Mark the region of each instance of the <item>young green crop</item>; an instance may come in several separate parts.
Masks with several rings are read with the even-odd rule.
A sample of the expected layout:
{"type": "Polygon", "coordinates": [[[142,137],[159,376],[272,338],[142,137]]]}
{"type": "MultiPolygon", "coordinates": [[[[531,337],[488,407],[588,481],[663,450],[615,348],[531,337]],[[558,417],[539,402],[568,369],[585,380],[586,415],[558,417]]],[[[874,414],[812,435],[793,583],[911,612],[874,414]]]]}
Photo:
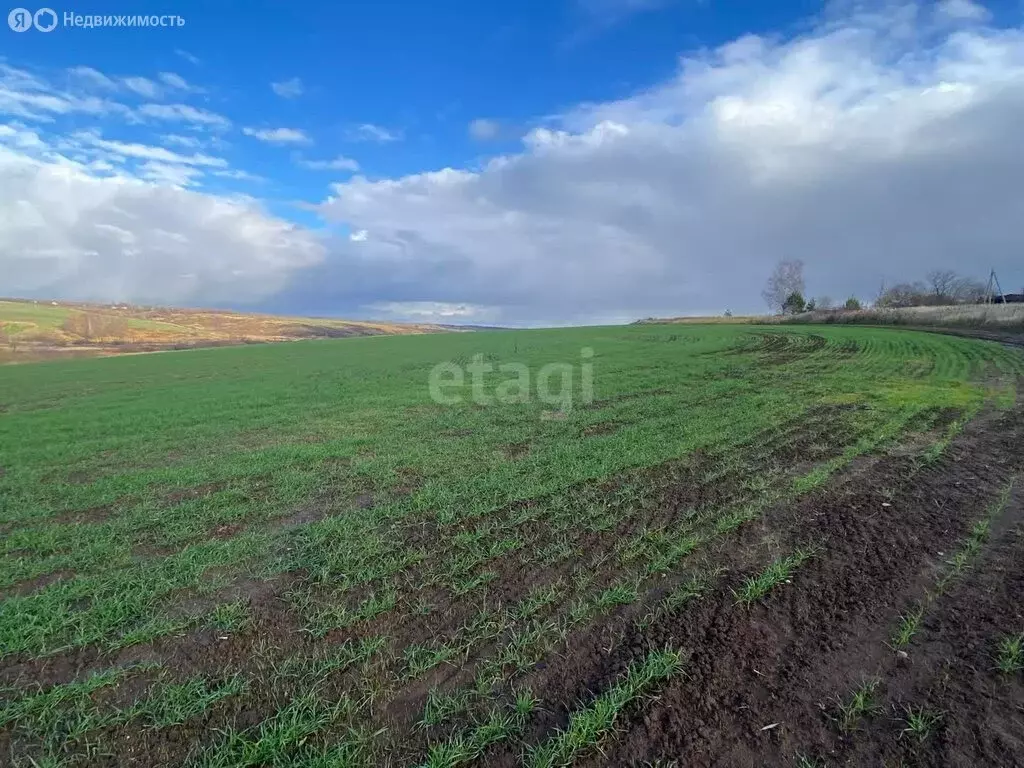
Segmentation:
{"type": "Polygon", "coordinates": [[[894,649],[899,650],[906,647],[917,633],[923,620],[924,612],[924,606],[918,606],[900,616],[898,625],[891,638],[891,644],[894,649]]]}
{"type": "Polygon", "coordinates": [[[569,765],[578,754],[597,747],[600,741],[612,728],[624,708],[639,697],[650,692],[652,688],[678,672],[682,664],[681,656],[675,652],[667,650],[651,653],[641,662],[630,666],[624,676],[612,687],[599,696],[586,708],[573,713],[565,730],[559,732],[543,743],[529,750],[525,761],[528,768],[553,768],[569,765]]]}
{"type": "Polygon", "coordinates": [[[487,718],[467,732],[460,733],[445,742],[430,747],[426,761],[422,764],[421,768],[456,768],[478,759],[492,745],[509,739],[522,730],[527,719],[537,705],[537,701],[528,689],[517,692],[514,704],[510,712],[495,708],[489,712],[487,718]]]}
{"type": "MultiPolygon", "coordinates": [[[[479,665],[465,675],[484,686],[533,669],[582,622],[599,622],[626,604],[641,605],[694,561],[775,503],[817,488],[855,456],[897,439],[928,414],[952,412],[964,422],[992,399],[990,384],[970,377],[986,365],[1005,376],[1004,397],[1024,370],[1020,357],[996,344],[895,330],[847,327],[643,326],[347,339],[0,367],[0,665],[31,664],[54,654],[99,658],[164,651],[212,637],[235,655],[213,678],[186,667],[173,680],[156,677],[153,701],[137,711],[133,727],[167,728],[214,695],[250,697],[254,677],[235,679],[248,660],[236,651],[285,614],[298,636],[267,652],[265,683],[283,682],[292,696],[245,730],[213,717],[195,753],[212,764],[344,760],[380,737],[376,722],[349,722],[367,698],[385,712],[388,696],[426,675],[434,686],[443,666],[479,665]],[[476,405],[467,386],[463,402],[447,406],[431,400],[427,378],[437,362],[468,363],[478,352],[495,364],[522,362],[533,371],[548,363],[578,361],[583,347],[593,349],[595,400],[556,410],[536,398],[508,405],[476,405]],[[362,694],[339,709],[328,698],[293,696],[295,687],[337,684],[351,676],[362,694]],[[388,634],[368,656],[359,639],[368,632],[388,634]],[[328,729],[337,749],[312,744],[328,729]],[[814,454],[796,462],[789,454],[797,445],[814,454]],[[669,492],[680,487],[698,492],[680,501],[669,492]]],[[[3,703],[6,718],[17,705],[19,734],[42,732],[62,717],[96,750],[116,748],[93,728],[98,712],[70,687],[57,705],[3,703]]],[[[800,563],[783,561],[745,587],[748,602],[762,598],[800,563]]],[[[697,595],[685,586],[653,610],[676,611],[697,595]]],[[[501,731],[501,711],[475,743],[501,731]]],[[[130,685],[120,678],[104,686],[121,693],[130,685]]],[[[491,393],[501,379],[495,372],[483,383],[491,393]]],[[[92,666],[68,686],[91,680],[92,666]]]]}
{"type": "Polygon", "coordinates": [[[748,577],[740,588],[734,591],[734,595],[739,603],[748,606],[759,600],[781,584],[788,583],[796,570],[808,560],[816,554],[816,548],[810,547],[796,550],[792,555],[777,559],[756,576],[748,577]]]}
{"type": "Polygon", "coordinates": [[[901,736],[906,735],[916,741],[918,745],[922,745],[932,737],[942,720],[943,714],[923,708],[917,708],[908,705],[904,710],[904,721],[906,726],[901,732],[901,736]]]}
{"type": "Polygon", "coordinates": [[[838,721],[840,729],[845,732],[851,731],[856,727],[860,720],[877,712],[880,708],[877,698],[877,690],[881,681],[875,679],[870,679],[863,682],[846,701],[840,700],[838,708],[838,721]]]}
{"type": "Polygon", "coordinates": [[[1001,638],[998,643],[997,662],[997,669],[1005,675],[1012,675],[1024,671],[1024,633],[1016,635],[1008,635],[1001,638]]]}

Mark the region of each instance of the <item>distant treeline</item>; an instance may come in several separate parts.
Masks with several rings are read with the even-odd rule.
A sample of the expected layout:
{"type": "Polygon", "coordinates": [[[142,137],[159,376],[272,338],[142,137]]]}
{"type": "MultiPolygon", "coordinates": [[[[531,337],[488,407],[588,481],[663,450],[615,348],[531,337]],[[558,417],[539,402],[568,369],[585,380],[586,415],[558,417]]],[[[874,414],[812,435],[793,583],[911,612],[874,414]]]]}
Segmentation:
{"type": "MultiPolygon", "coordinates": [[[[958,306],[997,303],[1024,303],[1024,294],[1009,294],[995,293],[993,289],[997,284],[993,277],[986,283],[970,277],[962,276],[951,270],[931,270],[924,281],[903,282],[888,286],[883,283],[873,301],[866,303],[874,309],[901,309],[917,307],[958,306]]],[[[778,263],[768,279],[762,295],[770,308],[781,315],[798,315],[803,313],[826,310],[837,312],[842,310],[855,311],[863,309],[865,305],[858,297],[852,296],[838,305],[827,295],[807,299],[803,270],[803,262],[799,260],[783,260],[778,263]]]]}
{"type": "Polygon", "coordinates": [[[754,319],[750,322],[785,323],[895,325],[926,328],[956,328],[1011,332],[1017,334],[1024,333],[1024,303],[994,303],[988,304],[935,305],[904,307],[878,307],[853,311],[819,310],[792,315],[777,315],[754,319]]]}
{"type": "Polygon", "coordinates": [[[900,283],[881,289],[874,303],[876,308],[899,308],[923,306],[945,306],[988,303],[1020,303],[1024,298],[1021,294],[994,294],[986,283],[968,277],[964,277],[951,270],[932,270],[926,277],[926,281],[900,283]]]}

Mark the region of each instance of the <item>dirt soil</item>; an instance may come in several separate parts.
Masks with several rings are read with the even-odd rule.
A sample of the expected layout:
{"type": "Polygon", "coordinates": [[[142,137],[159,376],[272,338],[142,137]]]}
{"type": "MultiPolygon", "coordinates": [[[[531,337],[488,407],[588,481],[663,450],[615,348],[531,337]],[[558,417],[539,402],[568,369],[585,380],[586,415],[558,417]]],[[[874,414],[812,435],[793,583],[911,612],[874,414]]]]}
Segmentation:
{"type": "MultiPolygon", "coordinates": [[[[994,669],[998,638],[1024,631],[1024,495],[1016,491],[993,527],[992,537],[969,571],[930,607],[920,632],[902,656],[887,645],[900,615],[932,589],[944,563],[1023,464],[1024,412],[1019,410],[997,419],[978,419],[937,464],[918,468],[909,456],[883,460],[791,508],[777,509],[744,531],[745,544],[727,551],[716,563],[730,570],[716,593],[643,629],[634,622],[598,628],[589,638],[575,638],[573,651],[545,681],[543,700],[585,703],[651,650],[669,647],[681,649],[687,657],[683,674],[641,706],[633,706],[602,754],[579,762],[583,765],[780,766],[809,765],[848,766],[1024,766],[1024,687],[1021,675],[1006,677],[994,669]],[[782,553],[809,542],[822,542],[822,552],[795,575],[792,583],[748,610],[738,605],[731,591],[751,572],[747,557],[771,536],[782,553]],[[866,679],[879,679],[878,709],[848,734],[838,728],[838,706],[866,679]],[[940,715],[931,737],[921,741],[905,731],[907,707],[940,715]]],[[[542,714],[531,736],[535,741],[568,722],[568,708],[542,714]]],[[[488,761],[488,765],[515,765],[518,757],[510,752],[488,761]]]]}
{"type": "MultiPolygon", "coordinates": [[[[859,461],[833,481],[795,503],[774,506],[691,564],[694,570],[724,569],[709,593],[674,613],[650,614],[671,584],[573,633],[567,643],[516,683],[529,685],[542,704],[525,724],[525,746],[539,744],[568,723],[570,714],[613,685],[632,662],[666,646],[684,653],[683,672],[649,698],[627,706],[601,753],[583,754],[576,764],[594,766],[1024,766],[1024,675],[1004,676],[993,667],[999,637],[1024,632],[1024,487],[1018,487],[993,523],[989,538],[966,572],[930,604],[918,634],[902,656],[887,645],[899,617],[934,590],[947,561],[1024,465],[1024,408],[975,418],[934,464],[924,464],[913,451],[899,450],[859,461]],[[774,558],[813,544],[819,552],[798,570],[791,581],[748,609],[738,604],[732,590],[774,558]],[[838,707],[865,679],[878,679],[878,707],[848,732],[838,727],[838,707]],[[905,732],[907,707],[933,712],[940,718],[927,740],[905,732]]],[[[279,581],[240,586],[256,618],[252,628],[234,634],[202,629],[107,655],[89,647],[41,659],[20,659],[0,671],[0,685],[57,684],[112,665],[158,660],[182,679],[200,673],[216,680],[237,671],[254,681],[248,695],[222,700],[200,717],[172,729],[110,728],[102,734],[103,749],[86,762],[90,765],[178,765],[219,740],[218,729],[255,727],[301,691],[271,685],[271,662],[296,653],[317,655],[346,642],[379,634],[392,636],[395,647],[440,641],[454,634],[481,607],[439,592],[433,614],[398,622],[405,609],[317,640],[301,630],[301,621],[286,598],[304,576],[292,573],[279,581]]],[[[371,713],[368,728],[389,727],[389,765],[418,764],[429,737],[414,727],[430,687],[452,688],[472,682],[474,658],[390,689],[391,696],[371,713]]],[[[670,521],[704,503],[718,503],[736,494],[743,478],[729,476],[702,488],[699,479],[709,467],[699,459],[694,467],[678,471],[646,512],[648,524],[670,521]]],[[[768,445],[765,461],[792,463],[814,455],[824,429],[838,427],[835,413],[768,445]]],[[[562,565],[522,574],[512,557],[488,566],[510,574],[508,599],[520,598],[528,585],[550,584],[565,573],[562,565]]],[[[524,745],[518,740],[492,746],[478,764],[489,766],[521,765],[524,745]]],[[[631,520],[623,529],[581,537],[584,552],[610,544],[605,538],[635,531],[645,520],[631,520]]],[[[324,696],[341,696],[353,690],[352,674],[332,678],[324,696]]],[[[19,751],[18,735],[0,727],[0,756],[19,751]]],[[[378,670],[380,684],[394,686],[396,668],[378,670]]]]}

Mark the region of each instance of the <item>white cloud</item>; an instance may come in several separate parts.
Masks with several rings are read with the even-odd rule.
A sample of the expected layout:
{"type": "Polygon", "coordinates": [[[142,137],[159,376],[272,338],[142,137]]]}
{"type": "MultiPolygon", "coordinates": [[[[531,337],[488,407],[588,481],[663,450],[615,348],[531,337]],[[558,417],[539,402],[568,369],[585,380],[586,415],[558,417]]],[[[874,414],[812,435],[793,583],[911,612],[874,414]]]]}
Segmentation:
{"type": "Polygon", "coordinates": [[[492,119],[478,118],[470,122],[468,128],[469,135],[474,139],[480,141],[492,140],[498,138],[501,130],[500,122],[492,119]]]}
{"type": "Polygon", "coordinates": [[[158,74],[158,82],[146,77],[136,76],[113,78],[91,67],[85,66],[77,66],[67,69],[68,75],[75,84],[91,90],[127,91],[148,99],[158,99],[163,97],[166,89],[187,92],[201,93],[202,89],[191,85],[181,76],[172,72],[162,72],[158,74]]]}
{"type": "Polygon", "coordinates": [[[281,290],[296,270],[316,264],[323,258],[323,246],[312,234],[268,214],[252,199],[233,199],[203,194],[183,188],[195,171],[153,161],[142,166],[159,184],[119,176],[100,178],[67,158],[44,163],[0,146],[0,213],[5,223],[0,229],[0,294],[145,302],[201,304],[258,300],[281,290]]]}
{"type": "Polygon", "coordinates": [[[138,112],[141,116],[161,120],[191,123],[204,126],[208,126],[217,129],[225,129],[231,126],[231,121],[224,116],[202,109],[183,104],[155,104],[149,103],[139,107],[138,112]]]}
{"type": "Polygon", "coordinates": [[[68,70],[68,74],[72,77],[80,81],[84,84],[103,89],[114,90],[118,87],[116,82],[101,72],[93,68],[85,66],[76,66],[68,70]]]}
{"type": "MultiPolygon", "coordinates": [[[[1005,284],[1024,284],[1019,188],[1024,169],[1019,137],[1024,118],[1024,29],[995,29],[976,17],[936,14],[936,5],[870,7],[849,3],[847,16],[832,13],[794,38],[749,36],[682,58],[674,76],[619,101],[580,105],[530,131],[519,150],[468,169],[449,168],[388,179],[352,178],[331,186],[331,196],[315,208],[344,235],[319,235],[271,216],[251,199],[201,194],[188,185],[243,174],[202,151],[214,145],[204,134],[198,146],[173,141],[115,142],[92,132],[62,137],[16,112],[0,131],[0,293],[199,304],[256,301],[273,310],[370,312],[409,319],[451,317],[482,324],[550,324],[628,320],[649,315],[764,310],[759,293],[777,259],[802,258],[811,295],[871,297],[882,280],[917,279],[931,268],[951,268],[983,278],[994,267],[1005,284]]],[[[0,64],[0,110],[18,110],[42,121],[65,115],[110,115],[118,108],[49,87],[33,74],[0,64]]],[[[138,117],[225,129],[228,119],[184,105],[145,104],[138,117]]],[[[398,135],[369,124],[352,129],[351,137],[375,140],[398,135]]]]}
{"type": "Polygon", "coordinates": [[[402,138],[402,134],[370,123],[365,123],[352,128],[347,133],[348,139],[352,141],[368,141],[380,143],[387,143],[397,141],[402,138]]]}
{"type": "Polygon", "coordinates": [[[205,93],[205,89],[201,88],[197,85],[193,85],[175,72],[161,72],[157,77],[165,88],[183,93],[205,93]]]}
{"type": "Polygon", "coordinates": [[[191,64],[195,65],[199,65],[202,63],[201,59],[187,51],[180,49],[175,49],[175,54],[187,61],[191,64]]]}
{"type": "Polygon", "coordinates": [[[289,128],[263,129],[259,129],[251,127],[244,127],[242,132],[246,135],[257,139],[263,142],[285,144],[291,143],[306,144],[311,143],[311,139],[301,130],[289,128]]]}
{"type": "Polygon", "coordinates": [[[985,7],[971,0],[940,0],[936,8],[938,15],[957,20],[966,20],[982,22],[988,20],[991,14],[985,7]]]}
{"type": "Polygon", "coordinates": [[[332,170],[349,171],[354,172],[359,170],[359,163],[355,160],[341,155],[329,160],[309,160],[300,158],[296,160],[297,164],[305,168],[312,170],[332,170]]]}
{"type": "Polygon", "coordinates": [[[161,72],[158,76],[161,81],[164,85],[173,89],[184,91],[197,91],[200,90],[189,84],[187,80],[178,74],[171,72],[161,72]]]}
{"type": "Polygon", "coordinates": [[[39,150],[46,149],[47,145],[42,140],[37,133],[28,129],[20,124],[15,123],[13,124],[0,124],[0,143],[26,150],[39,150]]]}
{"type": "Polygon", "coordinates": [[[177,134],[164,134],[161,138],[164,143],[192,149],[196,149],[202,146],[202,142],[198,137],[192,136],[188,136],[177,134]]]}
{"type": "Polygon", "coordinates": [[[81,132],[73,135],[74,139],[81,143],[104,151],[121,158],[130,158],[153,161],[166,164],[183,166],[187,165],[216,167],[221,168],[228,166],[226,160],[202,154],[195,154],[187,156],[176,153],[163,147],[151,146],[138,143],[129,143],[104,139],[94,132],[81,132]]]}
{"type": "Polygon", "coordinates": [[[476,305],[426,301],[410,301],[406,302],[380,302],[368,306],[375,314],[385,316],[395,321],[450,324],[485,323],[494,322],[499,316],[495,309],[476,305]]]}
{"type": "Polygon", "coordinates": [[[153,181],[180,187],[185,187],[194,185],[198,179],[204,175],[200,169],[190,165],[177,165],[154,161],[148,161],[140,167],[138,175],[142,178],[153,181]]]}
{"type": "Polygon", "coordinates": [[[212,172],[214,176],[236,180],[262,183],[267,180],[260,176],[238,169],[227,169],[229,170],[216,171],[212,172]]]}
{"type": "MultiPolygon", "coordinates": [[[[122,104],[88,94],[76,93],[56,88],[43,79],[25,70],[19,69],[0,63],[0,115],[5,114],[25,120],[41,122],[52,122],[58,115],[83,114],[96,116],[109,115],[131,116],[131,110],[122,104]]],[[[102,74],[92,70],[85,76],[88,80],[102,74]]],[[[76,80],[82,77],[82,73],[75,74],[69,73],[72,79],[76,80]]]]}
{"type": "Polygon", "coordinates": [[[150,79],[144,77],[134,76],[130,77],[122,78],[121,82],[127,89],[143,97],[152,99],[159,98],[162,92],[158,85],[150,79]]]}
{"type": "Polygon", "coordinates": [[[271,83],[271,88],[275,94],[284,98],[295,98],[303,94],[304,90],[303,84],[300,78],[297,77],[287,80],[271,83]]]}
{"type": "Polygon", "coordinates": [[[35,75],[25,70],[13,67],[0,60],[0,83],[5,87],[20,90],[44,90],[49,88],[47,83],[35,75]]]}
{"type": "MultiPolygon", "coordinates": [[[[828,19],[826,24],[792,40],[745,37],[716,50],[684,58],[675,77],[624,100],[580,106],[549,127],[531,132],[520,153],[495,158],[477,171],[450,169],[378,181],[357,177],[337,185],[319,210],[328,218],[373,236],[340,252],[335,273],[320,271],[309,284],[335,285],[343,274],[386,301],[428,300],[500,308],[504,322],[596,321],[693,311],[764,311],[759,292],[777,259],[802,258],[807,264],[808,289],[815,294],[873,296],[880,282],[920,278],[931,268],[951,268],[983,278],[993,267],[1012,284],[1024,283],[1019,257],[1024,246],[1017,192],[1024,170],[1018,127],[1024,123],[1024,32],[958,24],[939,34],[920,13],[910,30],[901,8],[889,12],[828,19]]],[[[306,297],[322,295],[309,286],[306,297]]]]}

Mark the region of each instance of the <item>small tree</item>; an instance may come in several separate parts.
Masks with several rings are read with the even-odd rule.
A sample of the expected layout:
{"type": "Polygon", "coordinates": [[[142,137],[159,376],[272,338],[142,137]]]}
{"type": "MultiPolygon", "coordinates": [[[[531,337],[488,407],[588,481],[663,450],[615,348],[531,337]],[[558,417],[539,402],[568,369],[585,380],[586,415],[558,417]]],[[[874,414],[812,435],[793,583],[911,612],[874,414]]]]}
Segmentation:
{"type": "Polygon", "coordinates": [[[765,288],[762,292],[762,296],[772,310],[778,312],[786,312],[785,302],[795,293],[800,295],[802,300],[805,287],[803,275],[803,262],[799,260],[783,260],[778,263],[768,280],[765,288]]]}
{"type": "Polygon", "coordinates": [[[845,301],[844,308],[847,310],[858,310],[862,309],[861,301],[855,297],[851,296],[845,301]]]}
{"type": "Polygon", "coordinates": [[[806,303],[802,293],[796,290],[787,296],[783,304],[783,314],[797,314],[805,311],[806,307],[806,303]]]}
{"type": "Polygon", "coordinates": [[[818,308],[816,300],[812,298],[812,299],[807,302],[806,307],[806,312],[813,312],[818,308]]]}

